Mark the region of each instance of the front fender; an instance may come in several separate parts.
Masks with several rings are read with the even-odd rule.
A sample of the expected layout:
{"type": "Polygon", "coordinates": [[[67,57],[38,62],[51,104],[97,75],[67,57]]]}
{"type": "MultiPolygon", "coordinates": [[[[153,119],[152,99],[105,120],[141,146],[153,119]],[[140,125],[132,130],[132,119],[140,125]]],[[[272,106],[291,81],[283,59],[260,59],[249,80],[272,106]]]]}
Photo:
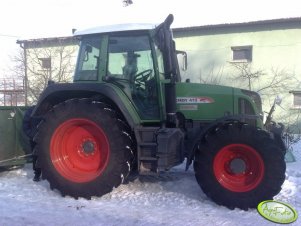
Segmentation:
{"type": "Polygon", "coordinates": [[[193,142],[187,146],[187,155],[186,170],[188,170],[188,169],[191,164],[198,146],[199,142],[201,142],[205,137],[207,133],[219,127],[220,126],[231,123],[244,123],[244,120],[248,119],[252,119],[252,120],[256,119],[260,119],[260,116],[250,115],[234,115],[232,116],[227,116],[216,120],[212,122],[198,131],[198,132],[193,139],[193,142]]]}
{"type": "Polygon", "coordinates": [[[272,134],[279,147],[280,147],[284,154],[286,153],[287,149],[287,148],[284,141],[282,137],[283,137],[283,133],[285,129],[285,126],[281,123],[277,123],[273,122],[267,127],[268,131],[272,134]]]}

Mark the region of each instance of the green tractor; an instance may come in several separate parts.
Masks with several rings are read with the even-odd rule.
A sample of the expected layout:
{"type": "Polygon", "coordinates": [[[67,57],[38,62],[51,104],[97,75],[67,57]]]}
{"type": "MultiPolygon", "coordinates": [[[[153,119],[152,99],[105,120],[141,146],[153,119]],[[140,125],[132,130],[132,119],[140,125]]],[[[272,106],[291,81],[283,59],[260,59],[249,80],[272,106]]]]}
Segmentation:
{"type": "Polygon", "coordinates": [[[81,42],[73,84],[50,84],[41,95],[32,115],[43,119],[34,138],[36,144],[34,153],[37,157],[36,166],[41,169],[43,178],[49,181],[51,189],[58,189],[63,196],[81,197],[102,196],[128,180],[130,175],[156,174],[183,163],[186,158],[186,170],[193,163],[196,179],[205,194],[218,204],[226,206],[232,209],[237,207],[242,209],[255,208],[261,201],[272,199],[280,190],[285,178],[286,165],[284,159],[285,149],[280,136],[264,129],[261,114],[261,100],[258,93],[230,87],[182,82],[177,57],[181,57],[184,69],[187,64],[186,52],[176,50],[170,27],[174,17],[170,14],[163,23],[157,26],[142,24],[135,24],[105,27],[76,32],[75,35],[81,42]]]}

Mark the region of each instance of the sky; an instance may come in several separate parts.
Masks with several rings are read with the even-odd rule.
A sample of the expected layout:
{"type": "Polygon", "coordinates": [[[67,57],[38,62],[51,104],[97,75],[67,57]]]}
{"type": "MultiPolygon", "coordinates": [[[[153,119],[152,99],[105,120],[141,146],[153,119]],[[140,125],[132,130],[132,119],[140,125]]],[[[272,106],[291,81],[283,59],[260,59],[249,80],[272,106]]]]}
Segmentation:
{"type": "Polygon", "coordinates": [[[198,26],[202,25],[215,24],[244,22],[271,19],[295,17],[301,17],[301,8],[299,0],[271,1],[254,0],[252,1],[230,0],[226,1],[218,0],[203,1],[197,0],[132,0],[133,4],[124,8],[122,0],[87,0],[83,1],[75,0],[11,0],[0,2],[0,69],[0,77],[9,73],[7,65],[10,65],[11,58],[18,47],[16,40],[20,39],[43,38],[48,37],[71,36],[73,28],[80,29],[104,25],[126,23],[159,23],[163,21],[170,12],[175,16],[173,27],[198,26]]]}

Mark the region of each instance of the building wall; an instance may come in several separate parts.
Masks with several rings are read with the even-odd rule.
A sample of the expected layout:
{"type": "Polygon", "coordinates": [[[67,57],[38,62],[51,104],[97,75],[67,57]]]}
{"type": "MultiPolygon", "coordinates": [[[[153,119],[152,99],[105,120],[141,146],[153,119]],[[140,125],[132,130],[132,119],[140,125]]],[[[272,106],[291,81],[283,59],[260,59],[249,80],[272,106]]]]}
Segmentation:
{"type": "Polygon", "coordinates": [[[227,34],[220,34],[175,38],[176,40],[177,49],[187,51],[189,58],[189,68],[184,77],[188,76],[195,81],[199,80],[199,76],[201,75],[206,77],[212,75],[212,68],[218,69],[220,68],[224,68],[224,74],[230,73],[233,74],[232,68],[228,62],[232,62],[232,52],[231,47],[238,46],[253,46],[253,58],[251,63],[254,68],[269,70],[271,68],[283,68],[300,75],[301,73],[301,64],[299,63],[301,59],[301,40],[296,39],[301,35],[301,29],[292,29],[288,30],[267,31],[227,34]]]}
{"type": "Polygon", "coordinates": [[[240,27],[231,26],[194,29],[175,30],[174,33],[177,49],[187,51],[188,55],[188,70],[182,73],[183,80],[189,79],[193,82],[197,82],[219,84],[249,89],[249,85],[248,80],[242,78],[241,70],[239,70],[232,64],[239,65],[237,62],[233,61],[233,53],[231,47],[244,46],[252,46],[252,61],[248,63],[243,63],[248,66],[249,73],[258,73],[259,77],[251,79],[251,89],[260,93],[263,99],[264,107],[266,111],[270,108],[276,95],[282,96],[283,100],[281,107],[277,107],[275,114],[276,118],[287,123],[295,121],[289,117],[300,110],[293,109],[293,94],[288,91],[301,89],[301,38],[301,23],[292,24],[254,25],[251,26],[247,24],[240,27]],[[267,88],[273,82],[274,88],[267,88]]]}

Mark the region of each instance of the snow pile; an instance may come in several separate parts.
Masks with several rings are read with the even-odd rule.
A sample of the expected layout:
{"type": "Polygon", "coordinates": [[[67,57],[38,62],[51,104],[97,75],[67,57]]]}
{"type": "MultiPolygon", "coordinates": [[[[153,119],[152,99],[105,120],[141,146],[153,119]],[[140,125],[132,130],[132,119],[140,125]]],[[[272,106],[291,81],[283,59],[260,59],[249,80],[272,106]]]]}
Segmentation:
{"type": "MultiPolygon", "coordinates": [[[[255,209],[247,211],[238,209],[232,210],[217,205],[207,198],[198,185],[194,177],[193,169],[184,172],[184,164],[158,177],[145,176],[119,187],[109,194],[102,197],[89,200],[82,199],[76,200],[70,197],[61,197],[58,191],[50,191],[48,182],[44,181],[37,183],[32,181],[33,174],[31,169],[31,165],[27,165],[23,168],[12,171],[0,173],[0,225],[74,225],[78,226],[85,225],[127,225],[131,226],[138,225],[152,226],[171,225],[216,225],[233,226],[276,225],[261,217],[255,209]]],[[[288,163],[286,177],[282,190],[274,199],[291,204],[301,216],[301,160],[293,163],[288,163]]],[[[301,225],[301,220],[299,219],[291,225],[301,225]]]]}

